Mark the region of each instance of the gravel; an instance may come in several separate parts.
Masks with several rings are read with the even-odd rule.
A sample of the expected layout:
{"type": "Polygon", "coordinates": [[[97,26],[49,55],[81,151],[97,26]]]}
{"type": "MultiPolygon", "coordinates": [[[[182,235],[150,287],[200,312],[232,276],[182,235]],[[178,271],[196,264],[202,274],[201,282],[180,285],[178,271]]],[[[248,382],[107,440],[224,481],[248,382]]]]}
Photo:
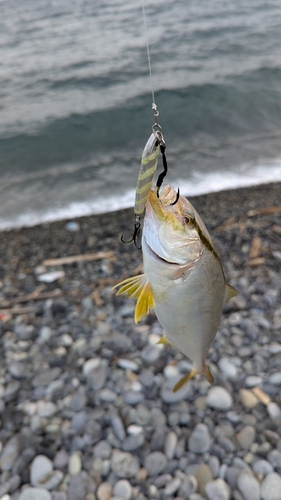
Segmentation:
{"type": "Polygon", "coordinates": [[[114,295],[112,286],[129,275],[141,262],[141,253],[132,246],[127,248],[120,241],[120,234],[125,234],[131,223],[132,210],[118,212],[118,220],[111,214],[79,219],[77,231],[67,231],[64,221],[5,233],[0,242],[0,252],[7,257],[1,261],[0,296],[0,500],[108,500],[114,498],[133,500],[181,498],[191,500],[281,500],[281,397],[280,392],[281,354],[280,333],[281,260],[275,256],[280,250],[281,212],[246,216],[247,211],[280,204],[280,184],[197,197],[194,202],[210,230],[223,263],[227,280],[239,291],[239,295],[226,305],[217,334],[206,359],[216,381],[212,387],[202,376],[196,377],[173,394],[173,385],[192,368],[187,358],[173,348],[155,344],[163,333],[153,312],[138,325],[133,321],[134,301],[114,295]],[[70,265],[44,266],[45,259],[64,256],[113,251],[113,256],[70,265]],[[61,278],[51,283],[38,281],[37,276],[59,271],[61,278]],[[259,262],[253,263],[252,248],[259,248],[259,262]]]}

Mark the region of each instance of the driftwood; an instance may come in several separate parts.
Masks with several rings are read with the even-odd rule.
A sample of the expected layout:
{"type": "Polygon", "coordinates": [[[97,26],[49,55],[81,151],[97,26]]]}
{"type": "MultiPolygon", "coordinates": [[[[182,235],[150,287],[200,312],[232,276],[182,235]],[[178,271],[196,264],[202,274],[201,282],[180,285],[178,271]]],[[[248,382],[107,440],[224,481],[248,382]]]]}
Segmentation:
{"type": "Polygon", "coordinates": [[[113,251],[109,251],[107,252],[100,252],[88,254],[82,254],[64,257],[51,259],[47,259],[43,261],[43,266],[47,267],[52,266],[65,265],[69,265],[74,263],[83,262],[88,262],[103,259],[109,259],[113,260],[115,259],[113,251]]]}
{"type": "MultiPolygon", "coordinates": [[[[27,302],[33,300],[33,301],[37,300],[45,300],[47,299],[56,297],[62,294],[62,292],[60,289],[56,289],[51,291],[42,292],[42,286],[39,286],[35,291],[29,294],[13,298],[14,299],[8,300],[10,301],[5,300],[1,302],[2,307],[9,308],[11,308],[13,305],[27,302]]],[[[10,312],[13,312],[9,309],[6,309],[10,312]]]]}
{"type": "MultiPolygon", "coordinates": [[[[277,206],[275,207],[270,207],[252,210],[248,211],[247,213],[240,216],[234,216],[226,220],[221,224],[215,228],[215,231],[223,231],[231,229],[235,229],[238,228],[243,230],[245,226],[256,227],[262,227],[268,224],[262,221],[257,223],[247,222],[247,218],[251,218],[258,215],[268,215],[281,212],[281,206],[277,206]]],[[[279,227],[281,233],[281,227],[274,224],[273,229],[274,231],[279,232],[279,227]]]]}

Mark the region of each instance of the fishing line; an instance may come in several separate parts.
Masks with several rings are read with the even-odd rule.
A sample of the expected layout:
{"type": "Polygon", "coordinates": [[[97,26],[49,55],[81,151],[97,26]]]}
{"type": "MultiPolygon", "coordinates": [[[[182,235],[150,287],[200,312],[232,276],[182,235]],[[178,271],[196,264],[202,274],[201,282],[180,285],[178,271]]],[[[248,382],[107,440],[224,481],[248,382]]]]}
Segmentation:
{"type": "Polygon", "coordinates": [[[167,161],[165,153],[166,145],[162,134],[162,130],[158,122],[159,110],[158,112],[157,106],[155,102],[154,85],[153,86],[152,70],[149,41],[147,25],[145,7],[145,2],[146,1],[142,0],[142,4],[143,18],[145,34],[147,53],[149,73],[150,77],[150,82],[152,98],[152,109],[154,114],[155,124],[153,127],[153,132],[156,125],[161,135],[160,148],[161,153],[162,157],[163,167],[163,172],[159,176],[157,182],[157,195],[159,198],[159,190],[167,173],[168,169],[167,161]]]}

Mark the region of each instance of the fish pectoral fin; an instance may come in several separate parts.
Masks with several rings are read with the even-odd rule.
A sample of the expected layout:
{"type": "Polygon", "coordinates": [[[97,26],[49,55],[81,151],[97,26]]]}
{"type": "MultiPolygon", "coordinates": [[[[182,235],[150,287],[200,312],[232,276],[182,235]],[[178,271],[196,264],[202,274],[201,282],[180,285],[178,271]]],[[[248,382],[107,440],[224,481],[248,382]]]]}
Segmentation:
{"type": "Polygon", "coordinates": [[[163,331],[163,335],[162,336],[157,343],[158,344],[163,344],[167,346],[171,346],[172,345],[170,341],[167,338],[164,332],[163,331]]]}
{"type": "Polygon", "coordinates": [[[225,288],[224,305],[225,305],[228,301],[229,300],[237,295],[238,295],[238,293],[236,289],[230,285],[228,284],[226,284],[225,288]]]}
{"type": "Polygon", "coordinates": [[[137,323],[144,317],[149,313],[150,309],[154,308],[154,301],[152,292],[151,287],[144,274],[134,277],[128,278],[113,287],[114,288],[120,287],[116,295],[126,295],[133,298],[137,299],[134,318],[135,322],[137,323]]]}
{"type": "Polygon", "coordinates": [[[117,291],[117,296],[121,295],[125,295],[129,297],[135,298],[137,299],[140,295],[143,287],[146,281],[144,274],[143,274],[141,275],[140,275],[128,278],[117,284],[112,288],[115,289],[119,287],[121,288],[117,291]]]}
{"type": "Polygon", "coordinates": [[[189,270],[193,267],[194,267],[194,263],[193,262],[182,266],[172,273],[171,278],[172,280],[176,280],[182,277],[182,276],[185,272],[189,270]]]}
{"type": "Polygon", "coordinates": [[[175,385],[173,389],[173,392],[177,392],[179,390],[190,380],[198,373],[202,373],[205,376],[209,383],[213,383],[214,379],[212,374],[208,366],[204,365],[202,372],[197,370],[194,366],[191,371],[191,372],[183,376],[175,385]]]}

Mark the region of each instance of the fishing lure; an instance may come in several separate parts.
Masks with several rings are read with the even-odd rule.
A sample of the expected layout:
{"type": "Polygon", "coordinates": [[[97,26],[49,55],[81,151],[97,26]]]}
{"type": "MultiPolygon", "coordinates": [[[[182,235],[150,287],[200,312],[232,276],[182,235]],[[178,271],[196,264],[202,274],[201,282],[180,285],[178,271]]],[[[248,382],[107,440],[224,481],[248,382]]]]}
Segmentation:
{"type": "Polygon", "coordinates": [[[159,195],[159,190],[167,173],[168,168],[165,153],[166,146],[162,132],[161,126],[158,123],[157,116],[158,118],[159,113],[155,104],[154,105],[154,111],[155,123],[152,128],[152,132],[144,148],[141,158],[141,165],[137,181],[135,199],[134,212],[136,216],[133,235],[131,239],[127,241],[123,239],[123,234],[121,237],[121,241],[125,243],[129,243],[133,241],[135,245],[139,250],[142,247],[137,245],[141,230],[141,224],[140,219],[145,210],[145,206],[151,190],[154,178],[154,175],[157,169],[159,153],[161,151],[164,171],[159,176],[156,184],[157,188],[157,195],[159,195]]]}

